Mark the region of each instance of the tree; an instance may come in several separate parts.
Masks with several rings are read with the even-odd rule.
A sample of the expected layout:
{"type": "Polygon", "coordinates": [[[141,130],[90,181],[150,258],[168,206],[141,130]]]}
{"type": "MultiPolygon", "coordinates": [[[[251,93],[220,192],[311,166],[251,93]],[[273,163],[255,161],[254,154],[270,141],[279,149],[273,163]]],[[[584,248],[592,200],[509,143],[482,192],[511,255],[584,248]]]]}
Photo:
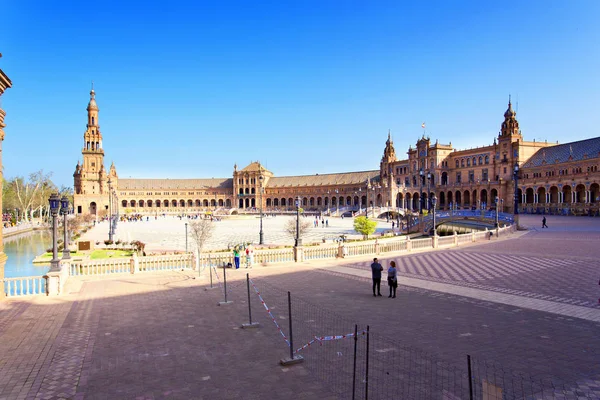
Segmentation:
{"type": "MultiPolygon", "coordinates": [[[[294,219],[291,219],[287,220],[284,226],[284,230],[294,239],[296,238],[296,220],[294,219]]],[[[301,239],[309,228],[311,224],[310,222],[301,220],[299,224],[299,236],[301,239]]]]}
{"type": "Polygon", "coordinates": [[[28,180],[22,177],[16,177],[7,182],[5,192],[3,189],[3,195],[7,196],[8,203],[5,209],[14,202],[14,208],[18,208],[25,221],[29,221],[33,213],[33,209],[39,209],[41,214],[42,208],[47,206],[49,193],[56,190],[55,186],[50,179],[51,173],[46,174],[42,170],[30,174],[28,180]],[[42,199],[42,195],[47,196],[42,199]]]}
{"type": "Polygon", "coordinates": [[[358,233],[362,234],[365,239],[376,231],[377,222],[370,220],[365,216],[360,216],[354,219],[354,230],[358,233]]]}
{"type": "Polygon", "coordinates": [[[188,224],[190,235],[192,239],[196,245],[197,252],[199,255],[203,248],[206,243],[212,236],[214,230],[214,226],[213,222],[209,219],[200,218],[196,220],[191,220],[188,224]]]}

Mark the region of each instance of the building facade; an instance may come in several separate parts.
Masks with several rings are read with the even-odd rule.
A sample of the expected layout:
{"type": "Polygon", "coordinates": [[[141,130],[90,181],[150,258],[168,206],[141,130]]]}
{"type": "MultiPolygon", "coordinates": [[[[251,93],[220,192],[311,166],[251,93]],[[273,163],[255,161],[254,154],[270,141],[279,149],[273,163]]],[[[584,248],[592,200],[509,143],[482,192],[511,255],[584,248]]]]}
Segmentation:
{"type": "Polygon", "coordinates": [[[209,213],[252,212],[260,208],[269,211],[295,210],[297,198],[304,209],[324,212],[342,209],[364,210],[367,206],[387,207],[387,211],[409,210],[415,212],[430,210],[435,196],[438,209],[495,208],[497,197],[499,209],[506,212],[514,212],[515,195],[521,211],[557,213],[598,213],[599,189],[598,162],[600,158],[600,137],[561,145],[524,140],[510,100],[499,133],[491,145],[467,150],[455,150],[451,144],[442,144],[424,136],[408,149],[406,158],[399,161],[389,132],[378,170],[297,176],[277,177],[257,161],[241,169],[234,165],[232,177],[204,179],[119,179],[115,166],[106,171],[95,93],[92,89],[87,110],[88,115],[82,150],[83,161],[78,161],[74,175],[75,210],[77,214],[94,214],[102,216],[117,210],[120,214],[209,213]]]}
{"type": "MultiPolygon", "coordinates": [[[[5,90],[12,87],[12,82],[4,72],[0,68],[0,191],[2,188],[3,177],[2,158],[2,145],[5,135],[4,129],[6,126],[4,122],[6,113],[2,108],[1,98],[5,90]]],[[[4,273],[7,257],[4,251],[2,232],[3,223],[0,227],[0,280],[4,278],[4,273]]],[[[5,296],[3,288],[0,292],[0,298],[5,296]]],[[[2,210],[2,200],[0,195],[0,210],[2,210]]],[[[0,59],[2,56],[0,53],[0,59]]]]}

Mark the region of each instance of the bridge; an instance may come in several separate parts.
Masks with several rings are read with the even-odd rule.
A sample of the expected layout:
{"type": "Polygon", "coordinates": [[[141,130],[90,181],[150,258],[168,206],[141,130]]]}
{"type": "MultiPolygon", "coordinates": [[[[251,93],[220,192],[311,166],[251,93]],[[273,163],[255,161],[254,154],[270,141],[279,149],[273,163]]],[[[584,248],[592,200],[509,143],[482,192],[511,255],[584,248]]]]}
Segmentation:
{"type": "MultiPolygon", "coordinates": [[[[450,222],[459,221],[475,221],[493,225],[496,221],[496,211],[476,210],[453,210],[449,211],[436,211],[436,227],[450,222]]],[[[499,212],[497,215],[499,224],[503,224],[508,225],[514,223],[514,216],[510,213],[499,212]]],[[[423,219],[423,232],[430,232],[433,228],[433,214],[428,214],[423,219]]]]}

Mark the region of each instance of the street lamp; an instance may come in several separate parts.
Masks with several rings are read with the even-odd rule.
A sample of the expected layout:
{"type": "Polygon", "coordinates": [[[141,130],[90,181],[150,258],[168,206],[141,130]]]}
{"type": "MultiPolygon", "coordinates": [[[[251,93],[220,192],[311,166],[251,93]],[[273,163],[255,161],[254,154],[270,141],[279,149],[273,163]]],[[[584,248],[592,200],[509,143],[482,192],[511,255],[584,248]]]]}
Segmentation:
{"type": "Polygon", "coordinates": [[[263,232],[263,210],[262,206],[263,200],[262,201],[263,188],[263,184],[264,176],[261,174],[259,177],[260,189],[259,187],[260,193],[260,223],[259,240],[259,244],[262,245],[264,244],[263,239],[264,239],[263,232]]]}
{"type": "Polygon", "coordinates": [[[300,224],[299,220],[300,202],[300,197],[298,196],[295,203],[296,205],[297,210],[296,229],[296,233],[295,246],[298,247],[302,245],[301,239],[300,236],[300,224]]]}
{"type": "Polygon", "coordinates": [[[514,168],[514,218],[517,229],[518,229],[519,225],[519,215],[518,204],[519,200],[518,195],[518,177],[519,167],[518,162],[516,162],[514,168]]]}
{"type": "Polygon", "coordinates": [[[424,172],[422,168],[421,168],[419,172],[420,180],[419,178],[420,183],[420,187],[419,208],[419,214],[423,215],[423,188],[424,172]]]}
{"type": "Polygon", "coordinates": [[[434,238],[437,234],[436,221],[436,211],[437,197],[434,195],[431,200],[432,205],[433,209],[433,232],[434,238]]]}
{"type": "Polygon", "coordinates": [[[49,198],[49,202],[50,210],[52,218],[52,228],[53,250],[53,257],[50,262],[51,266],[51,271],[59,271],[59,265],[60,261],[57,254],[57,218],[60,206],[60,198],[57,193],[53,193],[49,198]]]}
{"type": "Polygon", "coordinates": [[[62,259],[67,260],[71,258],[68,244],[69,244],[68,234],[68,230],[67,215],[68,214],[70,205],[67,197],[63,196],[60,200],[61,206],[60,213],[64,216],[63,225],[64,229],[63,248],[63,254],[62,259]]]}
{"type": "Polygon", "coordinates": [[[428,189],[427,196],[427,207],[428,213],[431,209],[430,192],[430,190],[431,173],[427,172],[427,191],[428,189]]]}
{"type": "Polygon", "coordinates": [[[109,233],[109,242],[112,243],[113,241],[113,233],[112,212],[112,201],[113,203],[112,193],[111,180],[109,177],[108,181],[109,195],[109,217],[108,221],[109,233]]]}
{"type": "Polygon", "coordinates": [[[188,251],[188,224],[186,221],[185,226],[185,248],[186,254],[188,251]]]}
{"type": "Polygon", "coordinates": [[[494,200],[496,206],[495,221],[495,226],[498,231],[499,223],[499,209],[498,211],[499,203],[499,199],[497,195],[494,200]]]}

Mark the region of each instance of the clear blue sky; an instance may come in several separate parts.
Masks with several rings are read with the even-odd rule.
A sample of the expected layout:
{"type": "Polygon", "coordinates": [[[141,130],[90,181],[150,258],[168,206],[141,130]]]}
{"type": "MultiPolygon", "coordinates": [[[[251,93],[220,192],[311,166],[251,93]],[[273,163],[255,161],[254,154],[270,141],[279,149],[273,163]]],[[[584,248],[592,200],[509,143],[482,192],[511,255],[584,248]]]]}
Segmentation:
{"type": "Polygon", "coordinates": [[[564,142],[598,136],[600,121],[600,1],[455,2],[451,1],[305,1],[201,2],[71,1],[57,2],[5,0],[0,28],[0,66],[15,84],[3,97],[7,125],[3,151],[5,176],[24,175],[39,169],[52,172],[55,183],[72,186],[72,174],[81,152],[91,80],[95,82],[107,168],[113,160],[121,177],[160,178],[231,177],[234,162],[242,167],[257,159],[278,176],[377,169],[390,128],[399,157],[404,158],[407,148],[421,136],[423,120],[430,137],[462,149],[491,143],[499,130],[510,92],[526,139],[564,142]]]}

